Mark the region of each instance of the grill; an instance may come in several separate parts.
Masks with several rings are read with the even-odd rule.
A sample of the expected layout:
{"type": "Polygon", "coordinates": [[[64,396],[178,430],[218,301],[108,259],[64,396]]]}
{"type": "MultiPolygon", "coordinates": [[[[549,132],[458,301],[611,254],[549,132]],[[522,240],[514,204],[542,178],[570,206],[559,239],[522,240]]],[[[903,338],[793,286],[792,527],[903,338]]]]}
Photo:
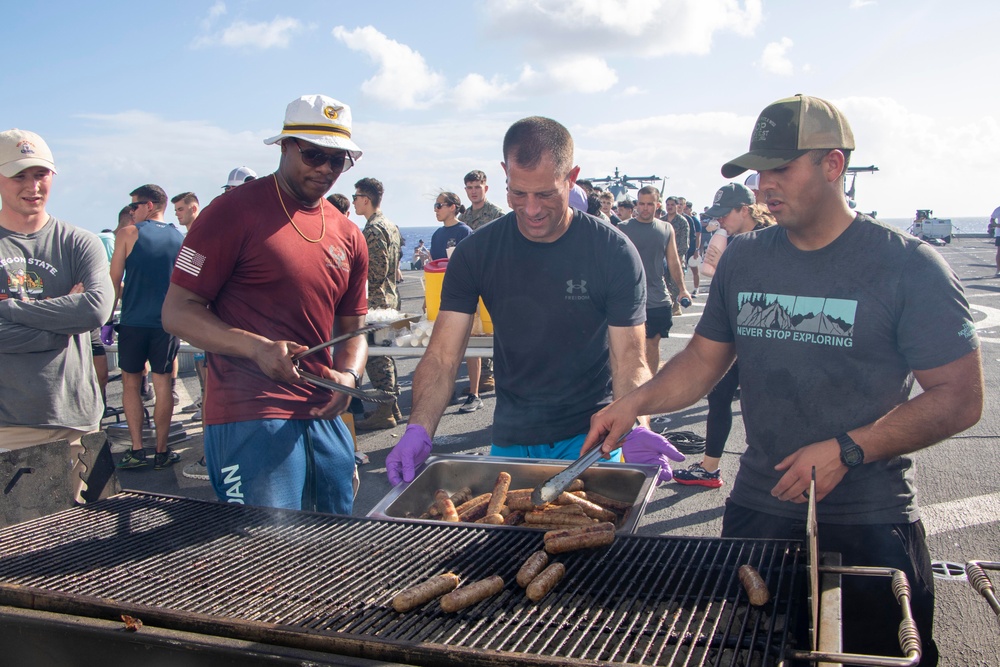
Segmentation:
{"type": "Polygon", "coordinates": [[[568,574],[540,604],[529,601],[513,579],[519,567],[543,542],[538,531],[425,524],[302,513],[137,493],[124,493],[102,501],[0,530],[0,605],[112,620],[130,614],[150,626],[357,657],[422,665],[563,665],[572,660],[584,664],[645,665],[775,665],[783,662],[794,644],[805,647],[805,550],[800,542],[619,535],[610,548],[559,555],[568,574]],[[436,601],[403,615],[392,610],[392,596],[409,585],[450,570],[469,582],[497,573],[507,582],[501,594],[452,615],[441,611],[436,601]],[[763,607],[751,607],[735,570],[745,562],[755,566],[768,584],[773,600],[763,607]]]}

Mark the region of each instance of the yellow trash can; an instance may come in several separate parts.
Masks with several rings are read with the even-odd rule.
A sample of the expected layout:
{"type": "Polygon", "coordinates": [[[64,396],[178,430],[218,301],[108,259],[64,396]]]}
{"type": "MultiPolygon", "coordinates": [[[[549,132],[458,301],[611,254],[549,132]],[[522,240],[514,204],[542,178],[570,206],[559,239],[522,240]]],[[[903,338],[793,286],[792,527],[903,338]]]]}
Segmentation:
{"type": "Polygon", "coordinates": [[[440,309],[441,295],[444,277],[448,262],[447,258],[430,261],[424,267],[424,277],[425,297],[426,315],[427,319],[431,321],[435,320],[440,309]]]}

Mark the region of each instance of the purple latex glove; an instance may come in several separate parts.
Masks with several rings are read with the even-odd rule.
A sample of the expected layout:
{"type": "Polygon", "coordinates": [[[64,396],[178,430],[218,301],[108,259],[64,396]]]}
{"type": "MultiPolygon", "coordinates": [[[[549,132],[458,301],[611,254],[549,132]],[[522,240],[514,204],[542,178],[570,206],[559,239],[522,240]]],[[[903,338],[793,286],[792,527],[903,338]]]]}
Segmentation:
{"type": "Polygon", "coordinates": [[[424,427],[416,424],[412,424],[407,426],[404,434],[386,458],[387,474],[390,482],[394,487],[402,482],[411,482],[414,478],[416,468],[425,462],[431,451],[432,445],[431,439],[424,427]]]}
{"type": "Polygon", "coordinates": [[[651,464],[660,465],[659,482],[661,483],[670,481],[673,476],[669,460],[677,462],[684,461],[686,457],[676,449],[666,438],[644,427],[638,426],[632,430],[622,443],[623,460],[630,463],[651,464]]]}
{"type": "Polygon", "coordinates": [[[101,340],[104,345],[109,346],[113,344],[114,340],[114,328],[112,324],[106,324],[101,327],[100,332],[100,336],[101,340]]]}

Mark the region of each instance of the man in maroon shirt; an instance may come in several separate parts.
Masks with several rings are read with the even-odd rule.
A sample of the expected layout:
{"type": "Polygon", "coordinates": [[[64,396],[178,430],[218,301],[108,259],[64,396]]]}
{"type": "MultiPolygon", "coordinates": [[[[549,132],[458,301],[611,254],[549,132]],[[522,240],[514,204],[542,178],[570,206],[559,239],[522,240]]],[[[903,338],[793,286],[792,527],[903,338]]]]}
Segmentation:
{"type": "MultiPolygon", "coordinates": [[[[338,179],[362,154],[351,138],[350,107],[327,96],[310,94],[288,105],[283,130],[264,143],[281,145],[281,157],[277,171],[221,195],[205,208],[180,251],[162,314],[165,328],[208,352],[208,372],[204,410],[206,462],[210,479],[221,501],[350,514],[356,487],[353,441],[339,415],[347,409],[349,397],[305,384],[292,358],[294,354],[363,325],[367,308],[365,290],[368,259],[366,244],[360,230],[323,198],[338,179]]],[[[365,338],[358,336],[298,362],[304,370],[344,385],[356,386],[367,355],[365,338]]]]}

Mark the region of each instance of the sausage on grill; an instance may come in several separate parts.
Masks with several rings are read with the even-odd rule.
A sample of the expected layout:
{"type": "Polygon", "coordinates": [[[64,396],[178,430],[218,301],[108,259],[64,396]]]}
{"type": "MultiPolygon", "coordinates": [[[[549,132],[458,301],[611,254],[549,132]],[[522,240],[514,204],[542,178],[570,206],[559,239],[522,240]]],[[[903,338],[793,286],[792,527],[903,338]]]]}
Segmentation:
{"type": "Polygon", "coordinates": [[[570,537],[590,533],[594,533],[607,532],[614,533],[615,529],[614,525],[607,522],[602,523],[592,524],[588,526],[577,526],[572,528],[557,530],[551,530],[544,533],[543,538],[546,543],[553,539],[557,538],[570,537]]]}
{"type": "Polygon", "coordinates": [[[583,549],[607,546],[613,543],[615,536],[614,531],[605,531],[594,532],[551,538],[545,541],[545,550],[551,554],[556,554],[583,549]]]}
{"type": "Polygon", "coordinates": [[[461,610],[497,594],[502,591],[504,583],[501,577],[494,575],[464,586],[443,596],[440,601],[441,610],[449,613],[461,610]]]}
{"type": "Polygon", "coordinates": [[[537,603],[550,592],[566,573],[566,567],[561,563],[557,562],[550,565],[533,579],[526,589],[526,594],[528,598],[537,603]]]}
{"type": "Polygon", "coordinates": [[[757,570],[753,567],[749,565],[741,565],[738,570],[738,575],[740,580],[743,585],[751,604],[755,606],[764,606],[770,599],[770,593],[765,582],[757,570]]]}
{"type": "Polygon", "coordinates": [[[411,610],[453,590],[458,586],[459,577],[452,573],[447,573],[436,576],[402,591],[393,598],[393,608],[398,612],[405,612],[411,610]]]}
{"type": "Polygon", "coordinates": [[[519,570],[516,576],[516,581],[522,588],[526,588],[537,575],[545,568],[549,561],[548,554],[544,551],[538,551],[529,556],[519,570]]]}

